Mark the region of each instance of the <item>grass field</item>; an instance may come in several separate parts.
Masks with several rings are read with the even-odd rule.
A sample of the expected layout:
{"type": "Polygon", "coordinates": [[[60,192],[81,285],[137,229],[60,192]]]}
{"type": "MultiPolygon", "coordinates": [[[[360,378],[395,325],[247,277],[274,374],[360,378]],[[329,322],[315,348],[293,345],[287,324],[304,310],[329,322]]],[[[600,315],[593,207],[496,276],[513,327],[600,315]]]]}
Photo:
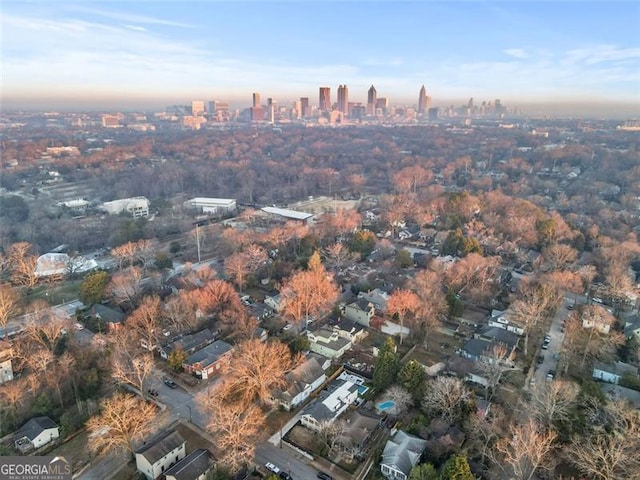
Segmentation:
{"type": "Polygon", "coordinates": [[[27,302],[31,303],[32,302],[39,299],[44,300],[51,305],[56,305],[73,300],[78,299],[81,281],[77,280],[75,281],[70,281],[59,284],[50,284],[40,285],[32,289],[26,297],[27,302]]]}

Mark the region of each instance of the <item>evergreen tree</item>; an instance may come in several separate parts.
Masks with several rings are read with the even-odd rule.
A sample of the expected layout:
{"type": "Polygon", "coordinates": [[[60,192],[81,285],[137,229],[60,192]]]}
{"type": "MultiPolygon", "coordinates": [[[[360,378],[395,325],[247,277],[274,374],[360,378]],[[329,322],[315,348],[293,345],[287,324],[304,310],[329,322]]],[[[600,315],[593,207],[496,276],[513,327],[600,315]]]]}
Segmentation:
{"type": "Polygon", "coordinates": [[[110,277],[108,273],[103,271],[96,271],[86,275],[80,287],[79,299],[86,305],[89,305],[100,302],[104,297],[106,288],[110,280],[110,277]]]}
{"type": "Polygon", "coordinates": [[[400,385],[404,387],[413,397],[415,401],[419,403],[423,396],[426,378],[425,372],[422,366],[417,362],[413,360],[409,360],[401,369],[398,376],[400,385]]]}
{"type": "Polygon", "coordinates": [[[409,476],[409,480],[438,480],[438,476],[437,471],[431,463],[427,463],[425,464],[419,464],[412,468],[409,476]]]}
{"type": "Polygon", "coordinates": [[[440,475],[440,480],[474,480],[474,477],[471,471],[466,455],[460,454],[456,454],[449,458],[449,460],[444,465],[440,475]]]}
{"type": "Polygon", "coordinates": [[[392,384],[396,378],[399,368],[399,362],[397,356],[395,343],[390,336],[379,351],[378,357],[374,369],[373,379],[374,389],[383,390],[392,384]]]}

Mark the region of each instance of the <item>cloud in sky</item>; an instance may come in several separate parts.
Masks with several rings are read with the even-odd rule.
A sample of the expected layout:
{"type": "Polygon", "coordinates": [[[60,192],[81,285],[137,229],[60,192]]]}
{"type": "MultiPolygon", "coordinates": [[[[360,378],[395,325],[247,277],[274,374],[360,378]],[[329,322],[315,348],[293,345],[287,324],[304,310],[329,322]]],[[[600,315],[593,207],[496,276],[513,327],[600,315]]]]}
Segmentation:
{"type": "MultiPolygon", "coordinates": [[[[392,102],[415,102],[420,85],[424,83],[436,102],[438,98],[524,98],[585,95],[637,101],[637,85],[640,80],[640,47],[616,42],[590,43],[574,40],[552,50],[549,46],[521,41],[517,47],[506,48],[499,43],[468,54],[464,48],[454,48],[444,40],[436,42],[431,54],[415,55],[421,49],[410,35],[404,40],[395,36],[387,50],[355,40],[343,47],[354,53],[351,61],[327,51],[321,38],[284,38],[292,44],[304,44],[306,49],[302,57],[273,47],[267,34],[262,45],[242,44],[242,35],[230,38],[214,30],[215,17],[203,19],[202,24],[145,13],[114,11],[83,4],[71,4],[52,13],[25,10],[3,12],[1,20],[5,42],[3,49],[3,96],[7,98],[35,96],[78,94],[91,95],[184,97],[184,101],[201,96],[205,98],[248,97],[253,90],[285,101],[301,96],[315,97],[319,85],[348,84],[353,101],[366,100],[366,90],[373,82],[380,96],[388,96],[392,102]],[[432,53],[441,51],[439,59],[432,53]]],[[[122,8],[121,4],[115,3],[108,6],[122,8]]]]}

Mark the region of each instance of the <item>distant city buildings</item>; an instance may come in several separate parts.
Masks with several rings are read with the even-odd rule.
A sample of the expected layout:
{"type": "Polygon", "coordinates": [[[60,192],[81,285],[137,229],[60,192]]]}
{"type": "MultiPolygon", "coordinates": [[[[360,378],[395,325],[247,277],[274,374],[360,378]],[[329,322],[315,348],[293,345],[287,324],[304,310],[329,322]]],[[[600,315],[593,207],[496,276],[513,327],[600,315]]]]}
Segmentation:
{"type": "Polygon", "coordinates": [[[369,115],[374,115],[375,113],[376,104],[377,100],[377,92],[374,86],[372,84],[368,91],[367,100],[366,114],[369,115]]]}
{"type": "Polygon", "coordinates": [[[330,87],[319,87],[319,110],[326,112],[331,110],[331,104],[330,87]]]}
{"type": "Polygon", "coordinates": [[[338,105],[338,110],[345,115],[349,114],[348,104],[349,106],[348,97],[348,87],[345,85],[340,85],[338,88],[338,97],[337,101],[338,105]]]}
{"type": "Polygon", "coordinates": [[[419,115],[423,115],[427,113],[429,108],[429,97],[427,96],[426,89],[424,85],[423,84],[419,92],[418,109],[418,113],[419,115]]]}

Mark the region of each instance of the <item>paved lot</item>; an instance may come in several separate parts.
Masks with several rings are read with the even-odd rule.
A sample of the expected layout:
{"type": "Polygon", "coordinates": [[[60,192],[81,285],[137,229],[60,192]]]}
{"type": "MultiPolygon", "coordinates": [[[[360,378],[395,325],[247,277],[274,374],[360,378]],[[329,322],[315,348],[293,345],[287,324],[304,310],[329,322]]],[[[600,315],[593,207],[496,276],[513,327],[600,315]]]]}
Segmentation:
{"type": "Polygon", "coordinates": [[[296,452],[284,444],[282,448],[269,442],[263,442],[256,447],[255,463],[262,467],[268,462],[272,463],[282,470],[291,474],[294,480],[316,480],[317,470],[309,465],[310,460],[306,457],[296,452]]]}

